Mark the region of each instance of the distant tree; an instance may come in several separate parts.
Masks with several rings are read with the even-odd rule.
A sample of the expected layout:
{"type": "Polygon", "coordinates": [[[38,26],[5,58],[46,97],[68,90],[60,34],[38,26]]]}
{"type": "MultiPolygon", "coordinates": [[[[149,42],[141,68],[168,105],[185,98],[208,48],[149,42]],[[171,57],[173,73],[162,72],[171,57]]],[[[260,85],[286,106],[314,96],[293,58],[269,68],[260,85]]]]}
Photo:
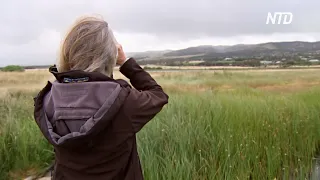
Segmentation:
{"type": "Polygon", "coordinates": [[[308,61],[300,60],[299,61],[295,61],[295,64],[298,65],[304,66],[308,66],[312,65],[312,63],[308,61]]]}
{"type": "Polygon", "coordinates": [[[2,71],[7,72],[22,72],[26,70],[21,66],[15,65],[9,65],[1,69],[2,71]]]}
{"type": "Polygon", "coordinates": [[[296,65],[296,62],[292,60],[288,60],[290,61],[286,61],[282,63],[281,67],[283,68],[287,68],[291,66],[296,65]]]}
{"type": "Polygon", "coordinates": [[[234,66],[244,66],[244,61],[237,61],[231,64],[234,66]]]}
{"type": "Polygon", "coordinates": [[[296,61],[290,60],[286,62],[286,65],[291,66],[295,65],[297,63],[295,62],[296,61]]]}
{"type": "Polygon", "coordinates": [[[244,62],[243,60],[243,65],[246,66],[257,67],[261,66],[261,64],[259,60],[245,60],[244,62]]]}

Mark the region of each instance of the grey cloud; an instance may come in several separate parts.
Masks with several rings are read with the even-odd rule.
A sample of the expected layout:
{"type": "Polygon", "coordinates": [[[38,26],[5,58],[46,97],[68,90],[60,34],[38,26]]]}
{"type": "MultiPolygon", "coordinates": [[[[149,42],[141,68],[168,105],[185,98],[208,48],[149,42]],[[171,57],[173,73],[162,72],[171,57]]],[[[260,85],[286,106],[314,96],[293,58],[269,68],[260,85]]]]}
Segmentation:
{"type": "MultiPolygon", "coordinates": [[[[42,42],[38,43],[39,37],[45,35],[52,36],[52,33],[43,33],[48,31],[53,32],[60,32],[62,36],[67,29],[76,18],[82,15],[95,13],[100,14],[108,21],[113,29],[119,33],[132,34],[148,34],[156,37],[167,43],[173,43],[176,41],[185,41],[197,39],[203,37],[226,37],[248,35],[265,35],[275,33],[312,33],[320,31],[320,12],[318,9],[320,1],[316,0],[222,0],[159,0],[155,1],[151,0],[75,0],[30,0],[26,1],[18,0],[2,0],[0,8],[0,47],[5,47],[0,50],[0,65],[4,64],[2,59],[4,55],[11,55],[13,59],[19,59],[19,63],[23,62],[24,55],[14,55],[15,49],[26,54],[30,49],[39,48],[39,51],[47,51],[50,46],[38,47],[44,43],[44,37],[40,38],[42,42]],[[267,12],[278,12],[292,12],[294,16],[292,24],[288,25],[265,25],[267,12]]],[[[52,40],[52,50],[47,52],[54,55],[57,44],[57,40],[52,40]]],[[[40,57],[46,56],[37,54],[37,51],[32,50],[33,54],[29,53],[25,57],[40,57]]],[[[42,62],[41,58],[34,58],[33,62],[42,62]]],[[[58,38],[57,36],[47,38],[49,39],[58,38]]]]}
{"type": "Polygon", "coordinates": [[[320,25],[317,23],[320,17],[317,8],[320,2],[313,0],[273,0],[269,1],[247,0],[237,1],[239,0],[221,0],[217,1],[209,0],[185,1],[186,0],[170,1],[168,0],[155,3],[145,3],[148,1],[134,1],[135,5],[123,12],[114,12],[114,14],[110,14],[110,19],[114,20],[113,22],[116,28],[122,31],[131,32],[142,32],[155,34],[159,36],[188,37],[196,37],[201,34],[212,36],[224,36],[256,34],[267,34],[275,32],[300,32],[304,33],[311,32],[316,32],[320,30],[320,25]],[[286,12],[292,12],[294,16],[292,24],[284,26],[278,25],[265,25],[267,12],[277,12],[275,11],[286,12]]]}
{"type": "Polygon", "coordinates": [[[54,1],[44,0],[17,1],[7,0],[4,4],[0,13],[1,30],[2,34],[1,39],[6,42],[12,40],[15,44],[19,38],[22,41],[27,41],[33,38],[44,28],[51,28],[60,30],[64,30],[76,17],[83,14],[98,13],[103,15],[108,22],[117,30],[121,32],[138,33],[147,33],[154,34],[158,36],[189,37],[187,36],[195,37],[200,34],[204,34],[212,36],[226,36],[248,34],[263,34],[277,32],[316,32],[320,30],[320,26],[318,22],[320,19],[320,13],[317,9],[320,4],[317,0],[271,0],[267,1],[251,0],[174,0],[163,0],[159,1],[139,0],[133,1],[129,0],[107,1],[103,0],[83,1],[70,1],[58,0],[54,1]],[[276,11],[291,11],[294,15],[292,24],[284,26],[278,25],[265,25],[267,13],[276,11]]]}

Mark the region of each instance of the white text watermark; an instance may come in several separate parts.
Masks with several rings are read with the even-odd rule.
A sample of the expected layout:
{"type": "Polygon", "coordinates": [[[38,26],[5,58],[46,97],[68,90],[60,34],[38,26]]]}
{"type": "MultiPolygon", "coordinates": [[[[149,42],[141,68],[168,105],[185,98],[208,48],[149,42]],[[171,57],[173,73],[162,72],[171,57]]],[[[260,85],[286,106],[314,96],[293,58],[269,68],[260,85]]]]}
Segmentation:
{"type": "Polygon", "coordinates": [[[291,24],[293,20],[293,14],[290,12],[273,12],[275,13],[268,12],[267,17],[266,24],[270,24],[268,23],[275,24],[282,24],[284,25],[291,24]]]}

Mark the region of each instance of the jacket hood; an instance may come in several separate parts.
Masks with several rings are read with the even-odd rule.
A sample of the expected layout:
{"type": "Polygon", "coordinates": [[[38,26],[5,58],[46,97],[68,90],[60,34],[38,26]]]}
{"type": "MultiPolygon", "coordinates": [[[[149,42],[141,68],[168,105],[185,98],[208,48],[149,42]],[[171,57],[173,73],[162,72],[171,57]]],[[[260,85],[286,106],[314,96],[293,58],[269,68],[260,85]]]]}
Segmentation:
{"type": "Polygon", "coordinates": [[[113,118],[119,110],[124,100],[120,94],[123,93],[123,85],[115,80],[99,73],[88,73],[80,71],[72,71],[64,73],[54,73],[57,80],[53,82],[48,82],[47,86],[41,91],[35,101],[35,119],[45,137],[55,146],[62,146],[75,148],[79,145],[83,146],[85,144],[90,146],[95,135],[96,135],[108,126],[113,118]]]}

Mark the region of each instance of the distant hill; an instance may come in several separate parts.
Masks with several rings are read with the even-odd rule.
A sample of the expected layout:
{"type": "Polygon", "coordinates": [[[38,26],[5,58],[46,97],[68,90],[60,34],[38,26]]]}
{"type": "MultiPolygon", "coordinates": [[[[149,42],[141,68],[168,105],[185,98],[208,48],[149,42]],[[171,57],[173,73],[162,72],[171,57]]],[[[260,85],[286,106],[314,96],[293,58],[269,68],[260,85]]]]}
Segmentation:
{"type": "Polygon", "coordinates": [[[242,55],[250,54],[254,55],[254,53],[268,53],[277,51],[280,52],[300,52],[315,51],[319,51],[320,49],[320,42],[306,42],[297,41],[293,42],[272,42],[259,44],[255,44],[247,45],[243,44],[230,46],[206,46],[190,47],[188,48],[175,51],[172,51],[168,53],[164,54],[164,56],[183,56],[188,55],[203,54],[209,54],[213,55],[216,54],[235,55],[233,54],[242,55]]]}
{"type": "MultiPolygon", "coordinates": [[[[271,60],[275,59],[279,60],[288,58],[290,59],[294,59],[301,55],[304,57],[315,58],[320,59],[320,41],[314,42],[293,41],[291,42],[270,42],[258,44],[241,44],[226,46],[221,45],[219,46],[205,45],[190,47],[184,49],[174,50],[151,51],[141,52],[132,52],[126,53],[127,57],[134,57],[139,63],[144,64],[163,64],[163,62],[167,62],[164,64],[172,64],[173,60],[182,62],[187,61],[189,62],[194,61],[217,61],[222,60],[226,58],[243,59],[241,60],[252,59],[271,60]]],[[[51,65],[43,65],[41,66],[25,66],[24,69],[47,69],[51,65]]]]}
{"type": "Polygon", "coordinates": [[[158,57],[162,56],[167,53],[172,51],[170,50],[165,50],[161,51],[154,51],[138,52],[130,52],[125,54],[128,56],[134,56],[136,58],[140,59],[147,58],[158,57]]]}
{"type": "Polygon", "coordinates": [[[147,60],[166,59],[184,57],[194,57],[205,58],[212,57],[210,58],[232,57],[236,56],[239,57],[243,57],[260,56],[258,55],[266,56],[286,54],[302,53],[315,52],[320,52],[320,42],[312,42],[295,41],[291,42],[272,42],[257,44],[242,44],[227,46],[218,46],[204,45],[177,50],[156,51],[135,53],[129,54],[139,60],[147,60]]]}
{"type": "Polygon", "coordinates": [[[204,54],[213,53],[217,52],[217,51],[214,46],[208,45],[201,45],[203,46],[191,47],[184,49],[174,51],[170,51],[170,52],[164,54],[164,56],[186,56],[193,55],[204,54]]]}

